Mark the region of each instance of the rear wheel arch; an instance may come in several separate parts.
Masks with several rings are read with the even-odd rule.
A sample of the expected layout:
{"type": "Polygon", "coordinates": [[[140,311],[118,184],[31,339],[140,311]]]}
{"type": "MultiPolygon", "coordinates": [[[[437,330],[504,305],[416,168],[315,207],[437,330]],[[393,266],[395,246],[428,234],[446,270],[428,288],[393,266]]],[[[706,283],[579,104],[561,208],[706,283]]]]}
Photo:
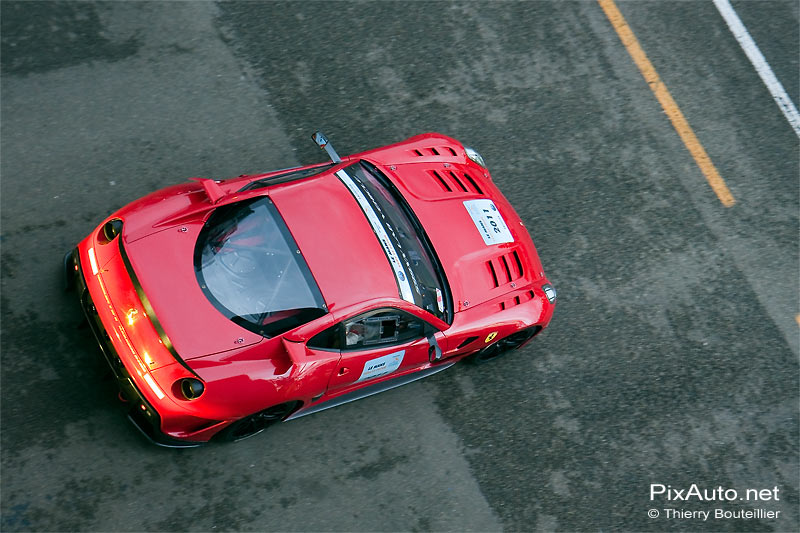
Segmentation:
{"type": "Polygon", "coordinates": [[[220,431],[214,436],[215,440],[223,442],[236,442],[259,434],[270,426],[283,421],[303,406],[301,401],[291,401],[274,405],[263,410],[249,415],[235,421],[220,431]]]}

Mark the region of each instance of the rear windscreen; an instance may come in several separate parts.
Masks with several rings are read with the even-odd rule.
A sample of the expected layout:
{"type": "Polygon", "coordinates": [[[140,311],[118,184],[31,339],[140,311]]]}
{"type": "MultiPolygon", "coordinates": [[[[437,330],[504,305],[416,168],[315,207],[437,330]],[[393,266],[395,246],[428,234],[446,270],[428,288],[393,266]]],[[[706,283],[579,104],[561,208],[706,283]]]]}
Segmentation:
{"type": "Polygon", "coordinates": [[[221,207],[215,210],[200,233],[195,249],[194,263],[198,281],[204,293],[220,312],[236,323],[260,335],[275,336],[322,316],[327,312],[324,301],[305,261],[279,213],[269,198],[262,198],[221,207]]]}

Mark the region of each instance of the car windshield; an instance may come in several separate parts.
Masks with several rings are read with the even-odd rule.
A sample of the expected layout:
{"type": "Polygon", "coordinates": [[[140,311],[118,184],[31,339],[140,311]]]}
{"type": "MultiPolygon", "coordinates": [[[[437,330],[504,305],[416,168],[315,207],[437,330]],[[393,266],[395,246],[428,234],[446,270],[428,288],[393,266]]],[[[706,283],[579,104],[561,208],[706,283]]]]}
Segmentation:
{"type": "Polygon", "coordinates": [[[363,161],[336,172],[337,177],[345,184],[361,207],[386,254],[395,276],[401,298],[427,311],[446,322],[450,322],[450,293],[442,270],[422,227],[405,201],[390,181],[369,163],[363,161]]]}
{"type": "Polygon", "coordinates": [[[222,207],[215,210],[200,233],[195,250],[194,263],[198,281],[204,293],[220,312],[236,323],[260,335],[275,336],[324,315],[327,311],[323,298],[300,251],[277,210],[268,196],[222,207]]]}

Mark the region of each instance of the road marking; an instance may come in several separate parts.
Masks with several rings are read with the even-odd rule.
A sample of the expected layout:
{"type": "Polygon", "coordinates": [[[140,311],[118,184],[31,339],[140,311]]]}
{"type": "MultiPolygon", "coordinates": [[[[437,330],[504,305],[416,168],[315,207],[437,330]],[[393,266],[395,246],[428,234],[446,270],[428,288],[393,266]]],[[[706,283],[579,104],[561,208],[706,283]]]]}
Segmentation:
{"type": "Polygon", "coordinates": [[[773,98],[794,130],[797,136],[800,137],[800,114],[783,87],[773,72],[766,60],[728,0],[714,0],[715,5],[727,24],[732,33],[737,40],[770,92],[773,98]]]}
{"type": "Polygon", "coordinates": [[[736,202],[727,186],[701,144],[665,85],[660,78],[613,0],[598,0],[598,2],[659,102],[688,150],[692,156],[720,201],[726,207],[732,207],[736,202]]]}

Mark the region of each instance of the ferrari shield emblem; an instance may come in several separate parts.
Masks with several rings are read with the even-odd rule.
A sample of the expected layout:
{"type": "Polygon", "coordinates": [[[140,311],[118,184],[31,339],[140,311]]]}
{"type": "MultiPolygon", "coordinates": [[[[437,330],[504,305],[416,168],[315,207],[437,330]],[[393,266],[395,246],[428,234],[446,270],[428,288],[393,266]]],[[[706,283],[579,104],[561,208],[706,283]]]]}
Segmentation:
{"type": "Polygon", "coordinates": [[[485,343],[487,344],[491,342],[497,335],[498,332],[496,331],[491,333],[485,338],[485,343]]]}

